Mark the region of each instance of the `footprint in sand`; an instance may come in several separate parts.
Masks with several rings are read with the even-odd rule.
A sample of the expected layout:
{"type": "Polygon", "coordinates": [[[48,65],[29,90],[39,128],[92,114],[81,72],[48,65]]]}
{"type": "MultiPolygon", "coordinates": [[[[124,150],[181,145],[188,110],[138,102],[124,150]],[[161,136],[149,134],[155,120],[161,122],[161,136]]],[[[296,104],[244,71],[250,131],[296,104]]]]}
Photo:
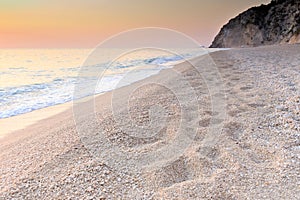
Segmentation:
{"type": "Polygon", "coordinates": [[[218,148],[216,147],[212,147],[208,146],[206,147],[202,147],[198,149],[198,152],[202,155],[211,159],[215,159],[220,156],[220,152],[218,148]]]}
{"type": "Polygon", "coordinates": [[[150,187],[159,188],[164,188],[172,186],[172,185],[186,181],[190,179],[190,175],[189,170],[186,163],[188,162],[185,157],[181,157],[174,161],[169,163],[163,167],[162,168],[154,169],[146,174],[146,180],[148,180],[148,184],[151,184],[150,187]]]}
{"type": "Polygon", "coordinates": [[[232,121],[230,122],[229,122],[225,124],[223,129],[226,134],[227,135],[228,135],[230,139],[234,141],[238,141],[238,140],[243,132],[244,128],[243,129],[243,124],[242,124],[238,122],[232,121]]]}
{"type": "Polygon", "coordinates": [[[240,90],[244,91],[249,90],[254,88],[250,86],[243,86],[245,87],[241,87],[240,90]]]}

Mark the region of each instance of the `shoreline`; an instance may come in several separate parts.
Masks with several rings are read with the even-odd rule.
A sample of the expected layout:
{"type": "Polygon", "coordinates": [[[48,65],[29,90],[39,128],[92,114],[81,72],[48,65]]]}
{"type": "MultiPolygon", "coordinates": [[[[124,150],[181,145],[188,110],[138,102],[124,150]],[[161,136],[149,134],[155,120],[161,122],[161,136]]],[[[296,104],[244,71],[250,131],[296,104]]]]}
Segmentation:
{"type": "Polygon", "coordinates": [[[70,108],[72,107],[71,103],[73,102],[65,102],[67,103],[59,104],[54,106],[50,106],[42,109],[34,110],[34,111],[19,115],[7,118],[1,119],[0,120],[0,140],[13,133],[20,130],[24,130],[25,128],[38,122],[54,116],[65,111],[70,108]]]}
{"type": "MultiPolygon", "coordinates": [[[[6,137],[15,132],[18,132],[30,126],[59,114],[68,110],[68,109],[72,109],[74,100],[52,106],[51,106],[40,109],[34,110],[30,112],[14,116],[7,118],[0,119],[0,140],[1,140],[6,137]]],[[[224,51],[229,49],[215,48],[213,49],[207,49],[207,53],[202,55],[187,59],[174,65],[169,69],[171,69],[188,61],[193,60],[211,53],[219,51],[224,51]]],[[[162,70],[167,70],[168,68],[160,70],[157,74],[155,74],[151,75],[138,81],[131,83],[129,85],[151,78],[152,76],[156,76],[160,74],[162,70]]],[[[99,96],[112,91],[113,90],[94,95],[95,99],[99,96]]],[[[81,99],[87,99],[92,97],[93,96],[88,96],[81,99]]],[[[128,86],[126,85],[127,86],[122,86],[121,88],[128,86]]],[[[118,89],[120,88],[115,88],[118,89]]]]}

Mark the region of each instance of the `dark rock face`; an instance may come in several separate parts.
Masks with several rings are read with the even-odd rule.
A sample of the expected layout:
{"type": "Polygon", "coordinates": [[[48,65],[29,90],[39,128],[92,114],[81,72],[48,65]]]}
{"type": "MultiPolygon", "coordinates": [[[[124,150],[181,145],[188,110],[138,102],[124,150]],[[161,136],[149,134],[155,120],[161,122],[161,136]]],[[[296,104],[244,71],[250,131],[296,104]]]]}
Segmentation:
{"type": "Polygon", "coordinates": [[[242,13],[235,18],[230,20],[229,23],[224,26],[214,40],[210,47],[215,48],[226,48],[248,46],[252,47],[256,46],[278,44],[287,44],[300,43],[300,0],[273,0],[270,4],[252,8],[242,13]]]}

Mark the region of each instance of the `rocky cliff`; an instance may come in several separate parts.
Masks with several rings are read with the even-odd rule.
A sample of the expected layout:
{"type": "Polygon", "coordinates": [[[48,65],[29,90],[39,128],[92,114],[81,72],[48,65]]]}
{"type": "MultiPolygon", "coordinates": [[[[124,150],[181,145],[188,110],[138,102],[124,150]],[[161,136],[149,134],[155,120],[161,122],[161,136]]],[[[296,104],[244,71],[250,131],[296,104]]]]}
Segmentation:
{"type": "Polygon", "coordinates": [[[300,0],[274,0],[269,4],[251,8],[232,19],[221,30],[214,40],[211,46],[213,48],[224,48],[248,46],[255,46],[290,43],[300,43],[300,0]]]}

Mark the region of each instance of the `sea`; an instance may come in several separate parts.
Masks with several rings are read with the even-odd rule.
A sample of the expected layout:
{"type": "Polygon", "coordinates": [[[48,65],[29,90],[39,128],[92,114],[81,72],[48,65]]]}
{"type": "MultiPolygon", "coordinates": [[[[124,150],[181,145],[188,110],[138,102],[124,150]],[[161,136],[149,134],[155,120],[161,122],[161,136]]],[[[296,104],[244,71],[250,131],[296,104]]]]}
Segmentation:
{"type": "Polygon", "coordinates": [[[160,71],[164,69],[170,68],[179,63],[192,58],[198,56],[208,53],[208,49],[201,48],[197,49],[193,49],[175,50],[171,53],[168,51],[146,49],[123,54],[117,58],[109,57],[116,54],[116,50],[108,49],[101,50],[103,59],[95,59],[91,58],[95,49],[0,49],[0,119],[8,118],[52,106],[72,101],[74,98],[74,88],[82,83],[101,79],[93,92],[76,98],[82,98],[89,95],[100,94],[135,82],[156,74],[160,71]],[[90,70],[90,76],[84,78],[80,76],[82,70],[90,70]],[[117,84],[126,76],[127,78],[125,84],[117,84]],[[101,76],[97,73],[101,71],[101,76]],[[128,79],[128,74],[132,75],[128,79]],[[133,71],[135,73],[128,73],[133,71]]]}

